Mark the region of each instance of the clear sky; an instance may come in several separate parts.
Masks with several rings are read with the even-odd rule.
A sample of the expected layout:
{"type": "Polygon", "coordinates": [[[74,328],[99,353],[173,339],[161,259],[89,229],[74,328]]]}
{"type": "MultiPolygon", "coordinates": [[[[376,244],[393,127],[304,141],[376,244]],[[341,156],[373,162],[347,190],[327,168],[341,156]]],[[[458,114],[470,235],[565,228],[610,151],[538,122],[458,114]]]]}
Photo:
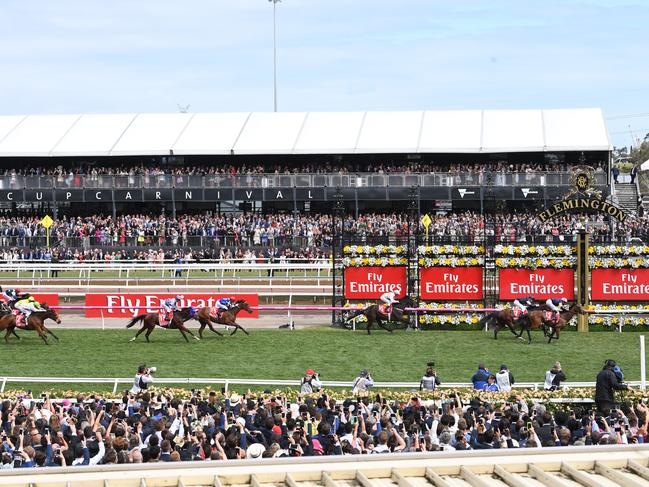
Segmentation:
{"type": "MultiPolygon", "coordinates": [[[[601,107],[607,117],[612,140],[618,146],[631,144],[631,132],[639,138],[649,131],[649,0],[285,0],[277,4],[278,105],[280,111],[311,111],[550,108],[601,107]]],[[[1,0],[0,5],[0,114],[147,112],[178,112],[178,105],[190,105],[191,112],[273,111],[273,4],[266,0],[1,0]]]]}

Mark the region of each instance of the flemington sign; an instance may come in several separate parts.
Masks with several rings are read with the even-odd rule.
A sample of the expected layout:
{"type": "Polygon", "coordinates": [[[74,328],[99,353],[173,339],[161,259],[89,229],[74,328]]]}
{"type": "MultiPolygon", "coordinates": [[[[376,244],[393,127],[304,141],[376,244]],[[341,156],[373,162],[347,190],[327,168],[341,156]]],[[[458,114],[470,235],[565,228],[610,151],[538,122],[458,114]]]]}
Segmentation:
{"type": "Polygon", "coordinates": [[[545,222],[563,213],[580,211],[601,213],[615,218],[621,222],[625,222],[628,218],[628,214],[622,209],[613,204],[602,199],[601,192],[591,187],[594,176],[594,172],[592,168],[587,166],[578,166],[573,173],[571,182],[573,187],[564,197],[564,199],[551,205],[551,206],[538,213],[537,216],[541,222],[545,222]]]}

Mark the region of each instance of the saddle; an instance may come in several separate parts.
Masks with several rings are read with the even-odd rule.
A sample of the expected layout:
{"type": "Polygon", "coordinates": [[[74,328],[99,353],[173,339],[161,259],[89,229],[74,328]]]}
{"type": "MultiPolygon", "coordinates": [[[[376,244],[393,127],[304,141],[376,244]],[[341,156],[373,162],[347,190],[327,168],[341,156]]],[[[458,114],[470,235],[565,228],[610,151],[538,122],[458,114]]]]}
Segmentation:
{"type": "Polygon", "coordinates": [[[380,304],[378,308],[379,312],[383,314],[387,315],[391,314],[392,310],[392,305],[382,304],[380,304]]]}
{"type": "Polygon", "coordinates": [[[25,328],[27,325],[24,314],[20,311],[15,309],[13,310],[12,310],[16,320],[16,327],[19,328],[25,328]]]}
{"type": "Polygon", "coordinates": [[[210,317],[217,319],[221,318],[220,317],[221,309],[215,306],[214,306],[210,308],[210,317]]]}
{"type": "Polygon", "coordinates": [[[168,327],[168,326],[171,322],[173,318],[173,314],[172,313],[171,318],[169,318],[166,311],[160,311],[158,314],[158,318],[160,326],[163,327],[168,327]]]}
{"type": "Polygon", "coordinates": [[[517,319],[527,314],[527,310],[524,311],[518,308],[514,308],[516,309],[513,309],[513,318],[516,319],[517,319]]]}
{"type": "Polygon", "coordinates": [[[560,313],[549,310],[548,311],[544,311],[543,318],[546,321],[555,322],[556,324],[560,318],[560,313]]]}

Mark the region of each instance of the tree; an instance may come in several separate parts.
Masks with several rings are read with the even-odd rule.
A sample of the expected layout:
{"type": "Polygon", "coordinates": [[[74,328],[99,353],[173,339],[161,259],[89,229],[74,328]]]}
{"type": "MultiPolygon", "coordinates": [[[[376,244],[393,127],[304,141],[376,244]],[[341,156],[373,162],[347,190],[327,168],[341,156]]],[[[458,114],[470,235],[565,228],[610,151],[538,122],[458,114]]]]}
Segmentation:
{"type": "Polygon", "coordinates": [[[644,138],[643,142],[637,147],[631,150],[630,158],[631,162],[635,165],[639,165],[648,160],[649,160],[649,133],[647,133],[644,138]]]}

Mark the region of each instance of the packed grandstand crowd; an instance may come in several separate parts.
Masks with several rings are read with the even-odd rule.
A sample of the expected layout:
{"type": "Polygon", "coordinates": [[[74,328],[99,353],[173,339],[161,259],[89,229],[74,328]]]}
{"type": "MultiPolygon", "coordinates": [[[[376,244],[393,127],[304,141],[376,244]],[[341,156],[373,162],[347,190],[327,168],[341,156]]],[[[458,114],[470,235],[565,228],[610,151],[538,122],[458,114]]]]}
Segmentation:
{"type": "MultiPolygon", "coordinates": [[[[290,165],[282,164],[244,164],[240,165],[211,163],[198,165],[168,166],[132,165],[75,164],[52,166],[41,166],[20,168],[0,169],[0,176],[53,176],[59,178],[58,183],[74,186],[73,178],[66,182],[66,178],[72,178],[76,175],[99,176],[103,175],[124,176],[157,176],[161,175],[194,176],[225,175],[230,176],[254,174],[321,174],[352,173],[356,172],[384,174],[397,173],[462,173],[485,174],[489,171],[502,173],[509,172],[560,172],[569,170],[569,165],[564,163],[510,163],[506,162],[454,163],[441,163],[409,161],[408,163],[400,162],[387,162],[356,164],[347,162],[338,164],[331,163],[290,165]]],[[[596,165],[596,171],[601,172],[605,170],[604,162],[596,165]]]]}
{"type": "MultiPolygon", "coordinates": [[[[332,246],[332,216],[327,214],[218,214],[206,212],[201,214],[178,215],[174,218],[167,215],[134,215],[74,217],[63,216],[56,220],[50,229],[50,235],[57,254],[69,257],[69,251],[88,251],[95,247],[125,247],[123,255],[136,256],[147,247],[201,248],[209,253],[209,258],[242,258],[246,248],[279,249],[275,256],[286,255],[289,248],[299,248],[313,256],[332,246]]],[[[504,243],[514,242],[559,243],[571,238],[584,224],[579,214],[566,216],[542,224],[532,213],[496,214],[494,225],[482,215],[472,212],[432,215],[432,222],[429,227],[429,241],[474,243],[484,241],[485,237],[495,237],[495,242],[504,243]]],[[[40,223],[40,217],[0,216],[0,248],[14,249],[9,260],[22,259],[44,245],[46,230],[40,223]]],[[[407,234],[408,220],[405,214],[369,213],[345,218],[345,230],[359,242],[377,240],[398,242],[407,234]]],[[[611,227],[601,216],[590,217],[587,227],[594,241],[608,241],[615,237],[617,241],[629,241],[633,238],[646,239],[649,235],[649,218],[645,217],[611,227]]]]}
{"type": "Polygon", "coordinates": [[[337,402],[323,393],[301,397],[291,403],[286,397],[248,394],[242,397],[235,393],[224,396],[211,392],[206,396],[194,392],[191,400],[179,400],[170,392],[154,393],[145,390],[135,393],[126,390],[121,400],[115,401],[80,395],[74,400],[33,399],[29,396],[1,402],[2,424],[0,447],[1,469],[109,464],[197,461],[293,456],[386,454],[394,452],[419,452],[587,445],[641,444],[647,440],[649,410],[646,405],[623,403],[619,408],[601,411],[579,406],[550,413],[541,403],[530,404],[518,393],[513,393],[505,403],[487,402],[477,395],[468,402],[462,402],[455,394],[441,404],[422,400],[414,393],[406,403],[365,395],[337,402]]]}

